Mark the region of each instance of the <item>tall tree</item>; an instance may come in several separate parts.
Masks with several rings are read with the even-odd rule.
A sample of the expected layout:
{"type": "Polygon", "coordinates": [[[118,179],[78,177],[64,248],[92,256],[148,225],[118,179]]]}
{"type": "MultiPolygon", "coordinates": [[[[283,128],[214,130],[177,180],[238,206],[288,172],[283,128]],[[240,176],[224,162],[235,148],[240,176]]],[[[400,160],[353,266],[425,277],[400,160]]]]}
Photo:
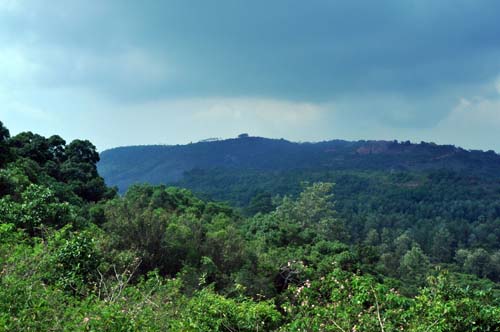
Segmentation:
{"type": "Polygon", "coordinates": [[[5,164],[9,157],[9,150],[7,141],[10,137],[10,133],[8,129],[4,126],[2,122],[0,120],[0,167],[1,167],[5,164]]]}
{"type": "Polygon", "coordinates": [[[305,188],[296,200],[286,196],[281,205],[276,209],[275,216],[282,231],[284,244],[289,243],[300,244],[311,243],[317,240],[345,240],[346,236],[343,224],[336,217],[334,206],[332,190],[334,185],[331,183],[323,183],[319,182],[305,188]]]}
{"type": "Polygon", "coordinates": [[[408,282],[414,283],[419,286],[424,285],[426,276],[429,271],[430,265],[429,258],[424,254],[422,250],[418,245],[414,245],[401,259],[400,266],[400,272],[402,279],[408,282]]]}
{"type": "Polygon", "coordinates": [[[80,163],[86,163],[95,164],[100,161],[99,155],[96,148],[90,141],[86,140],[77,140],[79,139],[73,141],[67,146],[66,151],[66,155],[69,160],[73,162],[80,163]]]}

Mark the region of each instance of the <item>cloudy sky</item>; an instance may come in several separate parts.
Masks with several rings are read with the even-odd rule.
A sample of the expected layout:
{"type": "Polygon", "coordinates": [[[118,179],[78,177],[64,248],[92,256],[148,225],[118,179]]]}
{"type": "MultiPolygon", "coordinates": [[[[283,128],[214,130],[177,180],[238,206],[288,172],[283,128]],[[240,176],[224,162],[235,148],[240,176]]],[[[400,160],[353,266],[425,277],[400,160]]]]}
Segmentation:
{"type": "Polygon", "coordinates": [[[276,0],[167,0],[163,1],[93,0],[0,0],[0,120],[14,133],[29,130],[45,135],[57,133],[68,139],[89,138],[101,149],[132,144],[184,143],[210,137],[233,137],[240,133],[302,141],[314,141],[332,139],[394,139],[455,144],[467,148],[500,151],[500,0],[396,0],[392,1],[276,0]]]}

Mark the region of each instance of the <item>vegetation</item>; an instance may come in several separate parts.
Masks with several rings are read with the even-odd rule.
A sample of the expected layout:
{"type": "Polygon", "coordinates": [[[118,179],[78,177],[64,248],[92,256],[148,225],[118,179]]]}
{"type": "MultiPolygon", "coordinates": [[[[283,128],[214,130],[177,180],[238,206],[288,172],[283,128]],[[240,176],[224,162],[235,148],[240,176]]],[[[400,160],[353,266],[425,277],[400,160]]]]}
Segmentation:
{"type": "MultiPolygon", "coordinates": [[[[248,188],[256,192],[246,202],[237,195],[231,202],[241,208],[201,199],[186,189],[162,186],[134,185],[122,196],[106,186],[95,168],[100,158],[91,142],[78,140],[67,144],[58,135],[47,138],[26,132],[11,138],[7,129],[0,123],[0,330],[11,331],[404,331],[498,331],[500,327],[500,300],[498,282],[500,259],[498,244],[498,186],[478,180],[469,188],[469,179],[449,172],[379,174],[372,172],[317,173],[309,184],[295,185],[305,179],[300,170],[284,173],[295,179],[286,187],[274,186],[285,177],[264,178],[248,188]],[[258,187],[267,180],[268,186],[258,187]]],[[[237,193],[235,185],[226,187],[229,193],[237,193]]],[[[239,172],[242,179],[255,173],[239,172]]]]}
{"type": "MultiPolygon", "coordinates": [[[[102,152],[98,169],[109,185],[117,185],[121,192],[125,192],[130,186],[136,183],[165,184],[185,180],[185,172],[221,169],[243,176],[253,173],[272,175],[299,171],[306,175],[337,171],[374,172],[413,172],[447,170],[470,176],[485,176],[499,180],[500,156],[492,151],[470,151],[450,145],[439,145],[423,142],[416,144],[394,141],[360,141],[354,142],[337,140],[315,143],[295,143],[284,140],[269,139],[242,134],[238,138],[219,141],[204,141],[194,144],[170,146],[137,146],[116,148],[102,152]]],[[[207,183],[208,188],[213,191],[212,183],[207,183]]],[[[292,176],[293,184],[296,179],[292,176]]]]}

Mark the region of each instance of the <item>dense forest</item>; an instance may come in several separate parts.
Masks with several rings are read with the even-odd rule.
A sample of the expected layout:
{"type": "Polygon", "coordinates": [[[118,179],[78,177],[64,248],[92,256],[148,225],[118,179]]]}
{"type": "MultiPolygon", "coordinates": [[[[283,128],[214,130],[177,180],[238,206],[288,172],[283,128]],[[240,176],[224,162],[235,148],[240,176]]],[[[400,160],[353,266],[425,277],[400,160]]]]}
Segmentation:
{"type": "Polygon", "coordinates": [[[450,145],[441,145],[423,142],[416,144],[410,142],[386,141],[347,141],[337,140],[314,143],[295,143],[280,139],[269,139],[242,134],[238,138],[212,141],[203,141],[186,145],[164,146],[137,146],[117,148],[105,151],[101,155],[101,161],[98,165],[100,173],[106,180],[109,185],[116,186],[123,192],[132,184],[145,182],[153,184],[175,183],[185,178],[186,173],[195,170],[204,170],[222,168],[228,170],[235,170],[240,173],[250,170],[264,172],[275,172],[298,170],[322,172],[336,170],[402,172],[427,171],[445,169],[469,175],[489,177],[499,181],[500,156],[493,151],[486,152],[474,150],[470,151],[450,145]]]}
{"type": "MultiPolygon", "coordinates": [[[[165,167],[166,157],[154,149],[140,156],[122,153],[125,164],[99,164],[104,175],[114,173],[123,180],[122,194],[106,185],[97,168],[100,157],[92,143],[81,139],[68,143],[59,136],[45,137],[28,132],[12,136],[0,121],[0,331],[408,331],[500,331],[500,207],[499,156],[492,152],[470,152],[457,148],[389,142],[368,144],[383,147],[365,150],[366,143],[337,142],[349,150],[354,143],[357,154],[323,156],[324,146],[306,154],[298,153],[294,144],[277,140],[268,152],[256,147],[253,153],[239,152],[246,160],[229,155],[219,163],[217,151],[177,148],[194,160],[207,161],[206,168],[177,157],[170,162],[184,167],[165,167]],[[169,177],[157,182],[130,176],[142,173],[141,167],[153,167],[159,175],[163,169],[169,177]],[[430,163],[429,158],[448,153],[454,153],[430,163]],[[286,159],[279,152],[291,144],[286,159]],[[402,153],[378,153],[396,149],[402,153]],[[168,187],[161,182],[177,185],[168,187]]],[[[254,139],[245,136],[233,142],[246,144],[254,139]]]]}

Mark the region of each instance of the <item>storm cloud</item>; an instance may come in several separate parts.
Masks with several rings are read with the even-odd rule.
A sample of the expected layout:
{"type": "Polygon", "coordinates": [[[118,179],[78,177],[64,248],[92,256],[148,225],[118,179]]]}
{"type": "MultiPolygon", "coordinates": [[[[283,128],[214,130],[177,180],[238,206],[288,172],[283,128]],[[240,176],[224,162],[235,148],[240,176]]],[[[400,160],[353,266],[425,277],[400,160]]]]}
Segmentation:
{"type": "Polygon", "coordinates": [[[404,139],[432,141],[500,151],[500,13],[500,3],[496,1],[424,1],[244,1],[230,0],[208,1],[79,1],[0,0],[0,117],[13,132],[32,130],[48,135],[57,132],[70,138],[85,137],[96,142],[100,149],[119,145],[157,143],[183,143],[207,137],[228,137],[240,132],[298,140],[349,139],[404,139]]]}

